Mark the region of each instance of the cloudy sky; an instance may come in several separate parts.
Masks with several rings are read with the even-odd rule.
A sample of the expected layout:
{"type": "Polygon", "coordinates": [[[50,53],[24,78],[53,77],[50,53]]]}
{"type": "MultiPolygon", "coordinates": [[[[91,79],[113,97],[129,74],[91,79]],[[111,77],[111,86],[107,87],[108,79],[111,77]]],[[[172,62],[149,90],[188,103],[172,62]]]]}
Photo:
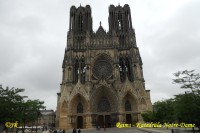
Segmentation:
{"type": "Polygon", "coordinates": [[[62,74],[62,62],[64,55],[64,50],[66,46],[66,38],[69,25],[69,10],[72,5],[78,6],[83,5],[90,4],[92,9],[93,23],[93,29],[97,30],[100,21],[102,21],[102,26],[108,31],[108,8],[110,4],[119,5],[130,4],[133,25],[135,29],[137,42],[143,62],[144,75],[146,83],[146,89],[151,89],[151,97],[152,103],[164,99],[173,97],[173,95],[183,92],[178,85],[172,84],[173,73],[179,70],[194,69],[199,73],[200,71],[200,16],[200,0],[112,0],[0,0],[0,85],[26,89],[24,94],[33,99],[39,99],[45,101],[46,109],[56,109],[57,92],[59,92],[62,74]]]}

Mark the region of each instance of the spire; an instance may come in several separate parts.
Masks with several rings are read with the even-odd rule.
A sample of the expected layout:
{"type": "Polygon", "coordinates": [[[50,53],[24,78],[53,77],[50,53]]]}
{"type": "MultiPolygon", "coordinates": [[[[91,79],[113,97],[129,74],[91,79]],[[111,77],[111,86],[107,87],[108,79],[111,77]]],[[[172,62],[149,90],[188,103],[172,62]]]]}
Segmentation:
{"type": "Polygon", "coordinates": [[[100,27],[101,25],[101,20],[100,22],[100,27]]]}

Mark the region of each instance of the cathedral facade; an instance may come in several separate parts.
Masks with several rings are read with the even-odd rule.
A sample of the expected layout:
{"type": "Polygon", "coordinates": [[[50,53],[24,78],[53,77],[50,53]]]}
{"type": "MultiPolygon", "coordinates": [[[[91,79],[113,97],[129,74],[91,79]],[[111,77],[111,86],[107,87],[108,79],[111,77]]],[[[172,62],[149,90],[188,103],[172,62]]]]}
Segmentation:
{"type": "Polygon", "coordinates": [[[69,30],[67,34],[67,46],[65,50],[62,68],[63,68],[63,74],[60,91],[57,95],[57,101],[56,124],[57,128],[61,129],[82,128],[89,128],[98,126],[103,127],[111,127],[115,126],[117,122],[124,122],[130,124],[134,124],[137,122],[142,121],[141,114],[143,112],[152,110],[152,106],[150,98],[150,91],[145,89],[145,83],[143,75],[142,62],[139,50],[136,44],[135,32],[132,26],[131,12],[128,4],[120,6],[109,5],[109,15],[108,19],[109,25],[109,32],[105,31],[101,24],[96,32],[93,31],[91,6],[87,5],[84,7],[81,6],[77,8],[73,5],[70,9],[70,17],[69,30]]]}

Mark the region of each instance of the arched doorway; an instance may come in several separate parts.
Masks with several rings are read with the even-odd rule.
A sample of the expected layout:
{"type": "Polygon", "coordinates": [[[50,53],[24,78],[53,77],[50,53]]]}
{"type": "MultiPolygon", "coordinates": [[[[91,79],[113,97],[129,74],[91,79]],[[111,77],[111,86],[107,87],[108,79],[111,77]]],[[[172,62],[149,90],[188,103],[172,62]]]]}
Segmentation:
{"type": "Polygon", "coordinates": [[[124,98],[122,100],[122,105],[124,109],[126,115],[125,116],[125,120],[127,124],[133,124],[134,119],[133,112],[139,111],[138,110],[138,106],[136,97],[132,94],[130,93],[132,92],[127,92],[125,96],[124,94],[124,98]]]}
{"type": "Polygon", "coordinates": [[[100,126],[102,129],[104,126],[104,116],[103,115],[99,115],[97,120],[98,126],[100,126]]]}
{"type": "Polygon", "coordinates": [[[82,116],[78,116],[77,119],[77,129],[80,128],[82,129],[83,127],[83,117],[82,116]]]}
{"type": "Polygon", "coordinates": [[[86,123],[87,124],[84,118],[85,118],[85,114],[83,114],[87,111],[88,105],[88,104],[84,96],[78,93],[79,94],[74,95],[73,98],[72,98],[69,106],[71,106],[71,108],[70,112],[72,115],[73,119],[71,123],[71,125],[74,129],[74,127],[77,128],[85,128],[86,123]]]}
{"type": "Polygon", "coordinates": [[[105,126],[106,128],[110,128],[111,126],[111,116],[110,115],[106,115],[105,118],[105,126]]]}
{"type": "Polygon", "coordinates": [[[102,128],[104,128],[105,125],[106,128],[110,128],[111,126],[111,116],[109,115],[99,115],[97,119],[97,125],[101,127],[102,128]]]}
{"type": "Polygon", "coordinates": [[[94,91],[91,98],[92,99],[91,103],[92,111],[97,113],[93,119],[93,124],[101,127],[102,129],[105,125],[106,128],[111,127],[111,126],[116,124],[116,122],[112,116],[111,118],[112,113],[116,111],[117,109],[117,97],[112,89],[105,86],[101,86],[94,90],[94,91]]]}
{"type": "Polygon", "coordinates": [[[132,119],[131,114],[126,114],[126,123],[128,124],[132,124],[132,119]]]}

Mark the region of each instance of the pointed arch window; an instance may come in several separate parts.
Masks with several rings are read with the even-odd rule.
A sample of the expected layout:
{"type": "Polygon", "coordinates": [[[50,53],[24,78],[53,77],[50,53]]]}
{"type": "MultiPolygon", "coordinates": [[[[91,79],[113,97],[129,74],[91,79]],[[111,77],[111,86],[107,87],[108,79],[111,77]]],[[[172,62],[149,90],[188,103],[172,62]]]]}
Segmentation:
{"type": "Polygon", "coordinates": [[[74,68],[73,75],[74,79],[73,77],[74,81],[74,83],[77,83],[78,81],[79,67],[79,63],[78,59],[75,59],[74,68]]]}
{"type": "Polygon", "coordinates": [[[126,57],[125,63],[127,70],[126,72],[128,73],[126,73],[129,80],[129,81],[133,81],[133,74],[131,65],[129,57],[126,57]]]}
{"type": "Polygon", "coordinates": [[[121,56],[119,60],[119,64],[120,78],[121,82],[124,82],[126,78],[126,68],[125,67],[124,60],[121,56]]]}
{"type": "Polygon", "coordinates": [[[124,46],[126,44],[126,40],[124,39],[126,39],[124,35],[120,35],[119,38],[120,45],[124,46]]]}
{"type": "Polygon", "coordinates": [[[122,14],[119,10],[118,15],[118,28],[119,30],[123,30],[123,20],[122,22],[123,18],[122,20],[122,14]]]}
{"type": "Polygon", "coordinates": [[[79,27],[79,31],[82,32],[83,30],[83,17],[82,12],[80,12],[79,17],[79,22],[78,20],[79,27]]]}
{"type": "Polygon", "coordinates": [[[124,22],[125,22],[124,27],[125,30],[128,30],[130,26],[129,25],[129,14],[127,10],[125,11],[124,22]]]}
{"type": "Polygon", "coordinates": [[[80,81],[83,85],[85,83],[85,79],[86,71],[85,61],[84,57],[82,57],[80,63],[80,81]]]}
{"type": "Polygon", "coordinates": [[[131,105],[129,101],[127,100],[125,103],[125,111],[131,111],[131,105]]]}
{"type": "Polygon", "coordinates": [[[83,113],[83,106],[81,102],[79,102],[79,104],[77,106],[77,113],[83,113]]]}
{"type": "Polygon", "coordinates": [[[119,30],[121,30],[121,24],[120,20],[118,20],[119,26],[119,30]]]}

